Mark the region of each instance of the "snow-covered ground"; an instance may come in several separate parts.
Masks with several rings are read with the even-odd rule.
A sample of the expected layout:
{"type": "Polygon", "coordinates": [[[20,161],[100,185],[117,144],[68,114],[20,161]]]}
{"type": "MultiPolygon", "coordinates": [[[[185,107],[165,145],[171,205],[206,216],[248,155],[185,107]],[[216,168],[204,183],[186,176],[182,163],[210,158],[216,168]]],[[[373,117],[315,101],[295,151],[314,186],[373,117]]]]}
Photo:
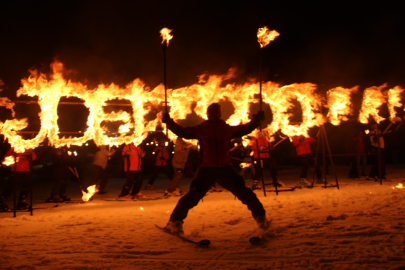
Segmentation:
{"type": "MultiPolygon", "coordinates": [[[[184,224],[185,234],[212,240],[210,247],[198,247],[156,229],[155,224],[165,226],[171,212],[179,198],[173,197],[166,199],[142,202],[138,201],[116,202],[103,199],[115,199],[125,179],[111,179],[107,194],[95,196],[93,201],[81,204],[63,203],[56,208],[35,210],[33,215],[20,211],[15,219],[11,213],[0,213],[0,269],[252,269],[405,269],[405,189],[392,188],[404,181],[405,168],[401,166],[388,166],[387,170],[392,182],[378,183],[346,178],[348,167],[338,167],[341,189],[317,187],[276,194],[272,191],[265,198],[262,191],[255,191],[273,221],[271,230],[261,245],[251,245],[248,240],[256,225],[247,208],[237,200],[229,192],[211,193],[191,211],[184,224]]],[[[288,185],[294,183],[301,172],[298,168],[279,172],[279,179],[288,185]]],[[[50,190],[38,182],[35,191],[34,201],[42,201],[50,190]]],[[[69,195],[74,199],[78,199],[80,195],[76,182],[69,187],[69,195]]],[[[168,181],[162,177],[156,181],[156,186],[161,189],[168,187],[168,181]]],[[[186,191],[191,179],[183,179],[180,188],[186,191]]],[[[163,195],[154,191],[142,191],[148,197],[163,195]]],[[[36,203],[36,207],[50,206],[54,204],[36,203]]]]}

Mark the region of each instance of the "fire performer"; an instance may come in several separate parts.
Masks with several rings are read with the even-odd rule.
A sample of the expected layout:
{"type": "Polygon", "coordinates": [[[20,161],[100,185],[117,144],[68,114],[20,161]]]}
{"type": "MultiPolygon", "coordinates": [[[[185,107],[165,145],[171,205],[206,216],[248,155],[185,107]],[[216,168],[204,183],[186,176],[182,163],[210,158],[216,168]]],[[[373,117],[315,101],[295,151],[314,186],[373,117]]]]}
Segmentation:
{"type": "Polygon", "coordinates": [[[144,196],[140,192],[141,187],[143,182],[143,177],[141,171],[142,158],[146,155],[145,154],[140,146],[136,146],[133,142],[130,144],[125,146],[122,151],[122,155],[124,156],[124,164],[126,176],[127,180],[123,187],[120,195],[118,196],[121,198],[134,198],[144,196]],[[129,193],[132,186],[132,191],[130,196],[129,193]]]}
{"type": "Polygon", "coordinates": [[[254,180],[253,184],[252,189],[260,189],[259,180],[262,176],[264,167],[269,168],[271,176],[273,180],[273,184],[276,185],[276,183],[279,187],[283,186],[277,180],[277,172],[271,154],[272,147],[264,136],[262,131],[258,133],[258,138],[253,137],[251,141],[252,149],[254,153],[254,158],[256,162],[255,165],[255,171],[254,180]],[[259,158],[259,154],[260,152],[260,160],[259,158]],[[257,146],[259,147],[259,151],[258,150],[257,146]]]}
{"type": "Polygon", "coordinates": [[[208,107],[207,112],[208,120],[196,126],[184,128],[174,122],[168,113],[163,114],[163,122],[167,124],[169,129],[177,135],[187,139],[198,139],[201,143],[202,160],[199,166],[197,173],[190,186],[190,190],[179,200],[170,218],[166,228],[173,233],[183,234],[183,221],[187,216],[189,210],[198,204],[198,203],[205,195],[213,184],[217,182],[223,187],[232,192],[242,203],[247,205],[258,225],[261,230],[267,229],[271,222],[266,218],[266,213],[261,203],[251,189],[245,186],[244,180],[231,165],[228,146],[231,139],[241,137],[248,134],[260,125],[260,121],[265,119],[264,112],[262,111],[255,115],[253,120],[246,124],[235,126],[230,126],[221,119],[221,106],[217,103],[213,103],[208,107]]]}
{"type": "Polygon", "coordinates": [[[176,141],[175,142],[174,155],[172,160],[172,164],[174,169],[174,176],[170,183],[169,189],[165,191],[165,195],[176,196],[180,196],[181,192],[179,188],[178,189],[178,185],[182,177],[182,173],[185,167],[186,161],[187,163],[189,153],[191,148],[195,149],[196,150],[198,148],[190,143],[184,141],[182,137],[177,137],[176,141]]]}
{"type": "Polygon", "coordinates": [[[11,174],[7,183],[1,195],[0,200],[0,211],[6,211],[9,209],[6,200],[8,199],[15,189],[15,186],[19,181],[21,185],[21,189],[16,207],[17,210],[25,210],[29,208],[29,204],[24,201],[30,192],[32,183],[32,173],[30,167],[31,160],[36,160],[37,156],[32,149],[26,149],[26,151],[22,153],[15,153],[14,148],[10,148],[4,157],[16,156],[16,164],[11,165],[11,174]]]}
{"type": "Polygon", "coordinates": [[[69,156],[69,153],[67,147],[63,147],[60,149],[55,149],[53,169],[52,172],[55,183],[54,187],[52,188],[50,196],[46,200],[46,202],[60,202],[69,201],[70,199],[66,194],[67,187],[70,180],[71,172],[72,174],[71,168],[74,167],[74,156],[71,152],[69,156]]]}
{"type": "MultiPolygon", "coordinates": [[[[293,141],[293,144],[296,148],[297,155],[301,161],[301,162],[303,166],[300,178],[301,178],[299,182],[298,183],[299,186],[306,186],[311,184],[306,180],[307,176],[307,172],[309,168],[309,167],[314,165],[314,160],[311,149],[310,143],[313,143],[317,140],[313,139],[315,138],[302,136],[294,136],[292,137],[293,141]]],[[[318,180],[318,182],[322,182],[322,174],[320,169],[319,162],[318,162],[316,167],[315,169],[318,180]]]]}
{"type": "Polygon", "coordinates": [[[106,190],[105,189],[108,181],[108,177],[106,173],[105,174],[105,169],[107,165],[108,159],[115,153],[115,149],[109,150],[104,145],[100,147],[99,151],[95,154],[93,159],[93,163],[88,167],[84,176],[84,187],[82,187],[83,191],[88,192],[87,187],[91,186],[96,184],[99,179],[100,181],[98,194],[105,194],[106,190]]]}
{"type": "Polygon", "coordinates": [[[166,148],[165,147],[165,143],[164,139],[159,141],[159,146],[155,148],[154,152],[156,156],[156,160],[154,172],[151,178],[150,178],[146,187],[146,189],[151,190],[155,189],[153,185],[160,172],[164,172],[171,181],[173,177],[171,170],[171,169],[168,165],[167,161],[169,160],[169,154],[166,148]]]}

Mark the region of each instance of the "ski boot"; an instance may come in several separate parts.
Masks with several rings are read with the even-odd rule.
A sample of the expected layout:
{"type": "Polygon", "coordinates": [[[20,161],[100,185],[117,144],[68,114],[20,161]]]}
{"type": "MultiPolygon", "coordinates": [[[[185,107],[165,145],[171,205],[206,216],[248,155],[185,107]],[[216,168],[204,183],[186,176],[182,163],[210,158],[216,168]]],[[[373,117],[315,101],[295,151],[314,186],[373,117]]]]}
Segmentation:
{"type": "Polygon", "coordinates": [[[255,217],[256,223],[257,221],[258,228],[259,230],[266,231],[269,227],[271,223],[271,219],[267,219],[265,215],[261,216],[255,217]]]}
{"type": "Polygon", "coordinates": [[[165,228],[165,229],[171,232],[171,233],[178,234],[184,234],[183,225],[183,221],[170,221],[170,219],[165,228]]]}

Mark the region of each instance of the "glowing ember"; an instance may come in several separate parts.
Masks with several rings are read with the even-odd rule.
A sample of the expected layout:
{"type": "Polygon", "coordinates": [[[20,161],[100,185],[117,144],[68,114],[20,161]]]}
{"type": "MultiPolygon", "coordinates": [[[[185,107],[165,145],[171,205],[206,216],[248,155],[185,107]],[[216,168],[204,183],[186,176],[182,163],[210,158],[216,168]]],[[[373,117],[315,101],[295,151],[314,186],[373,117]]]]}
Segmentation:
{"type": "Polygon", "coordinates": [[[98,192],[98,190],[96,186],[97,185],[93,185],[87,188],[88,192],[87,193],[83,191],[81,192],[83,193],[82,200],[84,201],[88,201],[93,197],[96,192],[98,192]]]}
{"type": "Polygon", "coordinates": [[[262,48],[266,46],[278,36],[280,35],[277,31],[268,29],[267,26],[262,27],[264,28],[259,28],[257,34],[259,44],[260,42],[260,47],[262,48]]]}
{"type": "Polygon", "coordinates": [[[162,28],[160,32],[162,39],[162,45],[166,40],[166,45],[169,45],[169,41],[174,37],[171,35],[170,34],[172,30],[171,30],[167,28],[163,28],[163,30],[162,28]]]}

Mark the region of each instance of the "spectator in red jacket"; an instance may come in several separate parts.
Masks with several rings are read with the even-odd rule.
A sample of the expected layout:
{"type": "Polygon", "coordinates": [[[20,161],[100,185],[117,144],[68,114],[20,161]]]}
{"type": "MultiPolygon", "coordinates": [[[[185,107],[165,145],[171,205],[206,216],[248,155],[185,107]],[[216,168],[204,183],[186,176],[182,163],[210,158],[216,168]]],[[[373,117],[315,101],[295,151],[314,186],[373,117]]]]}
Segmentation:
{"type": "MultiPolygon", "coordinates": [[[[297,155],[301,161],[301,162],[303,166],[300,178],[301,178],[299,182],[297,183],[300,185],[310,185],[306,178],[307,178],[307,172],[310,166],[314,166],[314,159],[312,154],[311,149],[310,143],[314,143],[315,139],[311,137],[306,137],[302,135],[300,136],[294,136],[292,137],[293,141],[293,144],[296,148],[297,155]]],[[[317,162],[317,165],[315,169],[318,180],[318,181],[322,181],[322,174],[320,169],[319,162],[317,162]]]]}
{"type": "MultiPolygon", "coordinates": [[[[21,182],[21,189],[16,207],[16,209],[21,210],[29,209],[29,205],[24,201],[30,192],[32,183],[32,174],[30,168],[30,162],[38,157],[36,155],[31,149],[26,149],[26,151],[22,153],[16,153],[16,164],[11,164],[11,171],[12,173],[1,195],[0,200],[0,211],[8,211],[8,206],[6,201],[14,191],[14,186],[16,182],[21,182]]],[[[15,153],[14,148],[10,148],[4,157],[14,157],[15,153]]]]}
{"type": "Polygon", "coordinates": [[[277,173],[275,165],[272,158],[270,154],[271,149],[271,145],[263,135],[262,132],[259,132],[257,140],[255,137],[252,138],[251,143],[255,161],[255,171],[254,180],[252,188],[255,189],[260,189],[259,182],[262,176],[264,167],[267,167],[270,171],[271,176],[273,180],[273,184],[281,185],[277,180],[277,173]],[[260,158],[260,162],[259,160],[258,148],[259,148],[260,158]]]}
{"type": "Polygon", "coordinates": [[[162,172],[166,174],[170,181],[173,177],[173,175],[169,166],[167,162],[170,159],[169,154],[166,148],[165,147],[165,143],[164,139],[159,141],[159,146],[155,148],[154,152],[156,156],[156,160],[154,172],[151,178],[150,178],[146,187],[146,189],[152,190],[154,187],[153,185],[160,172],[162,172]]]}
{"type": "Polygon", "coordinates": [[[142,197],[142,194],[139,192],[141,188],[143,180],[143,177],[141,173],[141,167],[142,161],[141,159],[145,154],[140,146],[136,146],[133,142],[130,144],[123,147],[122,154],[124,157],[124,167],[126,175],[127,180],[123,187],[120,195],[118,196],[121,198],[133,198],[142,197]],[[132,191],[130,196],[129,193],[132,186],[132,191]]]}
{"type": "Polygon", "coordinates": [[[207,109],[208,120],[194,127],[182,127],[174,122],[166,112],[163,117],[163,122],[167,124],[169,129],[178,136],[188,139],[198,139],[201,145],[202,159],[196,174],[190,186],[190,190],[180,199],[172,213],[166,228],[172,232],[182,234],[183,232],[183,221],[187,216],[189,210],[198,204],[212,186],[217,182],[223,187],[231,192],[244,204],[246,204],[258,224],[260,229],[265,230],[271,222],[267,220],[263,206],[254,193],[250,188],[246,187],[243,177],[238,174],[231,164],[228,147],[231,139],[241,137],[248,134],[260,125],[260,120],[264,120],[264,114],[261,110],[249,123],[236,126],[231,126],[225,123],[221,118],[221,106],[217,103],[213,103],[207,109]]]}

